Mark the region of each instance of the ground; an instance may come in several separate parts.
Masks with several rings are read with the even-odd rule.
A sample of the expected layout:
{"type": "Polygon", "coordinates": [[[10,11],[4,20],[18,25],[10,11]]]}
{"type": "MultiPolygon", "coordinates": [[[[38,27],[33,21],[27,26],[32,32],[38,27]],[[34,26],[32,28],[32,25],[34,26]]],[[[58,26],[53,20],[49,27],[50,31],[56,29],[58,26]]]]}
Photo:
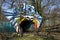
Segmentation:
{"type": "MultiPolygon", "coordinates": [[[[51,36],[46,37],[45,33],[44,34],[45,36],[43,36],[43,32],[41,35],[37,35],[36,33],[29,32],[31,33],[24,33],[23,37],[20,37],[16,34],[15,33],[13,37],[12,33],[11,35],[6,34],[3,38],[3,39],[2,38],[0,34],[0,40],[52,40],[57,40],[51,36]],[[7,35],[9,36],[6,36],[7,35]]],[[[55,37],[57,37],[56,35],[55,37]]],[[[59,38],[58,40],[60,40],[59,38]]],[[[39,34],[40,34],[40,33],[39,32],[39,34]]],[[[3,35],[3,34],[2,33],[2,35],[3,35]]]]}
{"type": "Polygon", "coordinates": [[[31,33],[26,33],[28,34],[25,33],[23,37],[14,37],[13,40],[45,40],[43,38],[37,35],[35,35],[31,33]]]}

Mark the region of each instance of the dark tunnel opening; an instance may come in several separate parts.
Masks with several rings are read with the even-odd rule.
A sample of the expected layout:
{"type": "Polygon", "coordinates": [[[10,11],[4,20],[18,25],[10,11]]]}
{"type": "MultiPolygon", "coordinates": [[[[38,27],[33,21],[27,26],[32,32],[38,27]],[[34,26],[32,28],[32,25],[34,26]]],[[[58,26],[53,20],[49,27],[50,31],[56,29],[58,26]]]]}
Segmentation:
{"type": "Polygon", "coordinates": [[[28,30],[33,23],[33,21],[31,20],[25,20],[21,22],[20,27],[21,29],[22,27],[23,32],[29,31],[28,30]]]}

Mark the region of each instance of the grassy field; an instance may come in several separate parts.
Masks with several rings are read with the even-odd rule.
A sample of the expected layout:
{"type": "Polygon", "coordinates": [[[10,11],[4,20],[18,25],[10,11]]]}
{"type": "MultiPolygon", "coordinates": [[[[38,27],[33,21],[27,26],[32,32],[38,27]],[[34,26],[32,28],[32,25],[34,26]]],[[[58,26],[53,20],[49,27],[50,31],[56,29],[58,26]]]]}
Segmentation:
{"type": "Polygon", "coordinates": [[[28,34],[24,34],[24,36],[23,37],[19,37],[15,36],[12,40],[44,40],[44,38],[40,37],[40,36],[29,33],[28,34]]]}
{"type": "Polygon", "coordinates": [[[0,34],[0,40],[45,40],[45,39],[37,35],[35,35],[31,33],[24,33],[23,37],[19,37],[16,33],[12,38],[11,35],[7,37],[8,36],[4,36],[3,39],[0,34]]]}
{"type": "Polygon", "coordinates": [[[52,35],[51,37],[49,37],[45,38],[47,37],[43,38],[42,36],[34,35],[34,33],[24,33],[23,37],[19,37],[16,33],[14,36],[9,35],[11,36],[5,36],[2,38],[0,34],[0,40],[54,40],[56,39],[53,39],[52,35]]]}

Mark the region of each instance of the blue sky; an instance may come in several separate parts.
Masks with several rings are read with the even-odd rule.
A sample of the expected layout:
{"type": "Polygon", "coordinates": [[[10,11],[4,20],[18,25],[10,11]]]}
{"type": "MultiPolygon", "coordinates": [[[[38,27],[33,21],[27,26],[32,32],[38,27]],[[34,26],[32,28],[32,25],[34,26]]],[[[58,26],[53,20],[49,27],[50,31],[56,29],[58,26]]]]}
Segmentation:
{"type": "MultiPolygon", "coordinates": [[[[6,12],[9,12],[14,14],[15,10],[13,10],[17,7],[14,7],[10,9],[11,5],[10,4],[12,3],[11,0],[5,0],[7,1],[2,4],[2,9],[6,12]]],[[[51,13],[55,8],[59,7],[60,9],[60,0],[57,1],[55,0],[55,5],[51,4],[49,4],[46,8],[46,9],[44,9],[46,14],[47,13],[48,13],[50,9],[51,13]],[[48,8],[49,9],[47,9],[47,8],[48,8]]],[[[28,14],[31,15],[29,14],[35,13],[34,6],[30,5],[26,5],[26,10],[25,7],[25,3],[23,3],[24,5],[23,9],[27,11],[28,12],[29,12],[29,13],[26,14],[28,14]],[[31,7],[31,11],[30,12],[29,11],[28,9],[30,7],[31,7]]],[[[42,0],[41,5],[41,7],[45,6],[48,2],[48,0],[42,0]]],[[[50,2],[54,2],[54,0],[50,0],[50,2]]],[[[38,14],[35,16],[39,17],[38,16],[40,17],[38,14]]],[[[10,16],[7,18],[12,18],[10,16]]],[[[16,2],[13,4],[16,5],[16,2]]],[[[7,14],[8,14],[9,13],[7,13],[7,14]]]]}
{"type": "MultiPolygon", "coordinates": [[[[16,6],[16,2],[14,2],[15,7],[14,5],[14,7],[10,9],[12,1],[11,3],[11,0],[5,0],[7,1],[3,3],[2,6],[3,11],[8,12],[10,13],[5,13],[3,14],[7,14],[11,13],[14,14],[16,6]]],[[[51,13],[54,9],[55,9],[59,7],[60,9],[60,0],[57,1],[55,0],[55,4],[53,5],[54,4],[50,4],[44,8],[46,9],[42,10],[45,12],[43,13],[49,13],[49,9],[51,13]]],[[[30,5],[26,5],[26,9],[25,8],[25,3],[23,3],[24,5],[23,10],[26,10],[27,11],[28,16],[29,15],[33,13],[35,13],[35,9],[34,6],[30,5]],[[31,7],[31,11],[28,10],[29,7],[31,7]]],[[[48,4],[48,0],[42,0],[41,5],[42,9],[43,7],[44,6],[47,4],[48,4]]],[[[42,18],[38,13],[37,11],[35,15],[37,19],[41,22],[42,18]],[[41,19],[40,20],[40,18],[41,18],[41,19]]],[[[13,16],[6,16],[6,17],[9,21],[13,16]]],[[[50,0],[50,2],[54,2],[54,0],[50,0]]],[[[60,13],[60,12],[56,12],[59,13],[60,13]]],[[[19,12],[20,12],[20,11],[19,10],[19,12]]],[[[18,15],[19,15],[19,14],[18,13],[18,15]]],[[[13,18],[13,20],[14,20],[14,19],[13,18]]]]}
{"type": "MultiPolygon", "coordinates": [[[[9,13],[11,13],[14,14],[15,10],[14,10],[16,7],[14,7],[10,9],[11,5],[12,2],[7,0],[6,2],[3,3],[2,6],[3,11],[5,11],[5,12],[9,12],[9,13],[4,13],[5,15],[9,15],[9,13]]],[[[34,9],[34,6],[31,5],[26,5],[26,9],[25,9],[25,3],[23,3],[24,4],[23,10],[26,10],[28,15],[31,15],[32,13],[35,13],[35,9],[34,9]],[[31,11],[29,12],[28,8],[30,8],[31,7],[31,11]],[[29,12],[29,13],[28,13],[29,12]]],[[[14,16],[6,16],[6,18],[9,20],[14,16]]],[[[42,18],[40,15],[37,14],[35,15],[39,19],[42,18]]],[[[13,4],[16,5],[16,2],[13,4]]]]}

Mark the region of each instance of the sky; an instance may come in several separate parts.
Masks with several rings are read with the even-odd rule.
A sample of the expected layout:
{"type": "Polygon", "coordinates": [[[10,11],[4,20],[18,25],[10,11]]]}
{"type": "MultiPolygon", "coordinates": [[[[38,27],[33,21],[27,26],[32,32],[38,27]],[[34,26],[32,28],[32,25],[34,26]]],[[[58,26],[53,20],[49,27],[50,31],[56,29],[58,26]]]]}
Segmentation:
{"type": "MultiPolygon", "coordinates": [[[[7,1],[2,4],[2,9],[3,9],[4,13],[3,13],[4,15],[14,15],[16,10],[15,9],[16,7],[10,8],[11,7],[11,3],[12,3],[11,0],[9,1],[9,0],[6,0],[7,1]],[[5,12],[7,12],[5,13],[5,12]],[[10,13],[12,13],[10,14],[10,13]]],[[[35,13],[35,9],[34,6],[31,5],[28,5],[28,4],[27,5],[25,3],[23,3],[24,7],[23,7],[23,10],[26,10],[26,12],[28,15],[31,15],[35,13]],[[31,11],[28,10],[31,7],[31,11]],[[27,6],[25,7],[25,6],[27,6]]],[[[38,20],[42,20],[42,17],[39,15],[37,11],[35,15],[38,20]]],[[[7,19],[10,20],[12,17],[14,17],[14,16],[6,16],[7,19]]],[[[15,1],[13,5],[16,5],[16,2],[15,1]]],[[[21,12],[18,9],[17,11],[19,11],[18,13],[21,12]]],[[[19,15],[19,14],[18,14],[19,15]]],[[[14,19],[13,19],[14,20],[14,19]]]]}
{"type": "MultiPolygon", "coordinates": [[[[13,8],[10,9],[11,5],[12,2],[11,2],[11,0],[9,1],[9,0],[6,0],[7,1],[2,4],[2,9],[3,9],[3,11],[5,11],[5,12],[9,12],[9,13],[4,13],[4,16],[6,14],[8,15],[9,13],[12,13],[12,15],[14,15],[16,10],[15,9],[16,7],[15,6],[16,6],[16,2],[15,1],[13,5],[15,5],[13,8]]],[[[60,8],[60,0],[56,1],[56,0],[49,0],[49,2],[55,2],[54,4],[56,5],[53,5],[53,4],[49,4],[48,6],[45,7],[44,11],[45,13],[49,13],[49,9],[52,12],[55,9],[59,7],[60,8]]],[[[28,15],[31,15],[33,13],[34,14],[35,13],[35,9],[34,6],[31,5],[27,5],[25,3],[22,4],[24,5],[23,10],[26,10],[26,12],[28,15]],[[31,7],[31,11],[28,10],[31,7]],[[26,5],[26,6],[25,5],[26,5]]],[[[48,3],[48,0],[42,0],[42,2],[41,2],[41,7],[45,6],[48,3]]],[[[39,19],[39,18],[43,18],[36,12],[37,13],[35,16],[39,19]]],[[[7,19],[9,19],[14,16],[8,16],[7,19]]],[[[21,12],[18,10],[18,13],[21,12]]]]}
{"type": "MultiPolygon", "coordinates": [[[[48,14],[50,12],[50,13],[53,13],[55,11],[55,8],[56,10],[60,9],[60,0],[42,0],[41,5],[42,8],[45,6],[44,10],[43,11],[44,14],[48,14]],[[49,1],[49,2],[48,2],[49,1]],[[49,4],[50,3],[50,4],[49,4]],[[47,4],[48,4],[48,5],[47,4]],[[46,6],[47,5],[47,6],[46,6]]],[[[58,13],[58,11],[57,12],[58,13]]]]}
{"type": "MultiPolygon", "coordinates": [[[[3,9],[3,11],[5,11],[3,14],[5,15],[10,15],[10,16],[6,16],[7,19],[10,20],[12,17],[15,17],[13,16],[14,14],[16,14],[15,12],[17,11],[15,9],[16,8],[16,2],[14,2],[13,6],[14,5],[13,8],[10,8],[11,7],[11,4],[12,3],[11,0],[6,0],[7,1],[2,4],[2,9],[3,9]],[[5,12],[7,12],[5,13],[5,12]],[[11,16],[11,15],[13,15],[11,16]]],[[[28,15],[31,15],[35,13],[35,16],[39,21],[41,23],[42,20],[42,16],[39,15],[38,12],[35,12],[35,9],[34,6],[31,5],[29,5],[28,4],[27,5],[25,3],[23,3],[24,4],[23,10],[26,10],[26,12],[28,15]],[[28,10],[28,8],[30,8],[31,7],[31,11],[28,10]],[[25,9],[25,8],[27,8],[25,9]]],[[[44,9],[44,13],[48,14],[50,9],[50,12],[54,11],[54,9],[56,9],[56,8],[60,8],[60,0],[57,1],[55,0],[55,3],[54,4],[50,4],[49,5],[45,7],[45,9],[44,9]]],[[[43,8],[43,6],[45,6],[46,4],[48,4],[48,0],[42,0],[41,5],[42,8],[43,8]]],[[[17,10],[18,13],[17,14],[19,15],[19,13],[21,11],[17,10]]],[[[50,2],[54,2],[54,0],[50,0],[50,2]]],[[[15,22],[14,19],[12,21],[14,21],[13,23],[15,22]]],[[[59,14],[60,12],[57,12],[59,14]]],[[[17,16],[17,15],[16,15],[17,16]]]]}

